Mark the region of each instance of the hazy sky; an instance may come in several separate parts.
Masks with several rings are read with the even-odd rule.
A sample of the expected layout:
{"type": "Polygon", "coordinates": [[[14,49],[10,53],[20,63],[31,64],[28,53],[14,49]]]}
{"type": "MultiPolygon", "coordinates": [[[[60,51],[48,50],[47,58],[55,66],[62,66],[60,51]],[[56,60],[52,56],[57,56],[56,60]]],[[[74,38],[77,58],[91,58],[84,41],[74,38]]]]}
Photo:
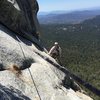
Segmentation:
{"type": "Polygon", "coordinates": [[[74,10],[78,10],[79,9],[80,10],[86,8],[90,8],[94,7],[92,8],[96,7],[100,7],[100,0],[37,0],[39,4],[40,10],[41,11],[48,11],[63,10],[68,10],[69,11],[74,10]]]}

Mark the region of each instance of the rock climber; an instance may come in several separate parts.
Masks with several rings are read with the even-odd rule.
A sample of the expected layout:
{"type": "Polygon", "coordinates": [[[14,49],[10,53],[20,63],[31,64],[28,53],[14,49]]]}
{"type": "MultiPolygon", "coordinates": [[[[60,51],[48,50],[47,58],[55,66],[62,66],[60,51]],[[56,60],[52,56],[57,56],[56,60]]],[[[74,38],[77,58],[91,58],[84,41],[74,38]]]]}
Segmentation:
{"type": "Polygon", "coordinates": [[[54,45],[50,50],[48,54],[55,59],[56,59],[59,64],[61,64],[60,57],[61,59],[61,48],[58,43],[59,42],[55,42],[54,45]]]}

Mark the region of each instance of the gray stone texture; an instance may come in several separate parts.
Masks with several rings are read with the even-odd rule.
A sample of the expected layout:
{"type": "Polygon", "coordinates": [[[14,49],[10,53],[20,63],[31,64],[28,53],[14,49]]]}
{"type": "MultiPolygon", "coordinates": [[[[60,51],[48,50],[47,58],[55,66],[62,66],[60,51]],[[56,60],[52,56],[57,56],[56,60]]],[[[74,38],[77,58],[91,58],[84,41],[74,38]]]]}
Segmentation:
{"type": "MultiPolygon", "coordinates": [[[[63,81],[65,77],[69,77],[67,74],[65,74],[50,63],[46,61],[46,58],[50,59],[52,62],[57,64],[57,62],[46,53],[44,51],[40,51],[35,44],[28,40],[27,41],[27,36],[29,36],[32,38],[33,35],[36,36],[36,32],[39,31],[39,26],[38,21],[36,15],[37,15],[38,7],[36,0],[0,0],[0,100],[92,100],[90,97],[83,94],[79,92],[78,93],[71,89],[70,86],[70,82],[68,83],[68,88],[63,87],[63,81]],[[23,3],[20,2],[25,2],[23,3]],[[24,36],[25,38],[22,37],[24,36]]],[[[70,78],[68,78],[69,80],[67,81],[70,81],[70,78]]]]}

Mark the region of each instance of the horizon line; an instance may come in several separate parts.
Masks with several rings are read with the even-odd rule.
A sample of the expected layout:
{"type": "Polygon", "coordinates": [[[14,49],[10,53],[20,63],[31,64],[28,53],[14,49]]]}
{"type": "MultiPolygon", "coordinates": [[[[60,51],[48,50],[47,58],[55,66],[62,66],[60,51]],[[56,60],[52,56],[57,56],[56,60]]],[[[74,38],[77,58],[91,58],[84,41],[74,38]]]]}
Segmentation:
{"type": "Polygon", "coordinates": [[[91,7],[87,8],[75,9],[69,10],[61,9],[49,10],[48,11],[46,10],[42,11],[44,10],[39,9],[39,12],[46,12],[44,13],[49,12],[63,11],[70,12],[77,11],[90,10],[99,10],[100,8],[100,6],[96,7],[91,7]]]}

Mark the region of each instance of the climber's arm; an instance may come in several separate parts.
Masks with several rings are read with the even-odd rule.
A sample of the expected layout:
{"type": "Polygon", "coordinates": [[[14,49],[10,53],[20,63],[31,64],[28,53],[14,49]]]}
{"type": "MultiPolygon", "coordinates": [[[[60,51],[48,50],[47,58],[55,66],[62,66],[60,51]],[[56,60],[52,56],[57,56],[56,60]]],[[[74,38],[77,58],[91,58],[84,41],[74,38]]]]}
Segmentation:
{"type": "Polygon", "coordinates": [[[61,47],[59,47],[59,48],[59,56],[61,59],[62,51],[61,47]]]}
{"type": "Polygon", "coordinates": [[[50,50],[48,54],[51,55],[55,48],[54,45],[50,50]]]}

